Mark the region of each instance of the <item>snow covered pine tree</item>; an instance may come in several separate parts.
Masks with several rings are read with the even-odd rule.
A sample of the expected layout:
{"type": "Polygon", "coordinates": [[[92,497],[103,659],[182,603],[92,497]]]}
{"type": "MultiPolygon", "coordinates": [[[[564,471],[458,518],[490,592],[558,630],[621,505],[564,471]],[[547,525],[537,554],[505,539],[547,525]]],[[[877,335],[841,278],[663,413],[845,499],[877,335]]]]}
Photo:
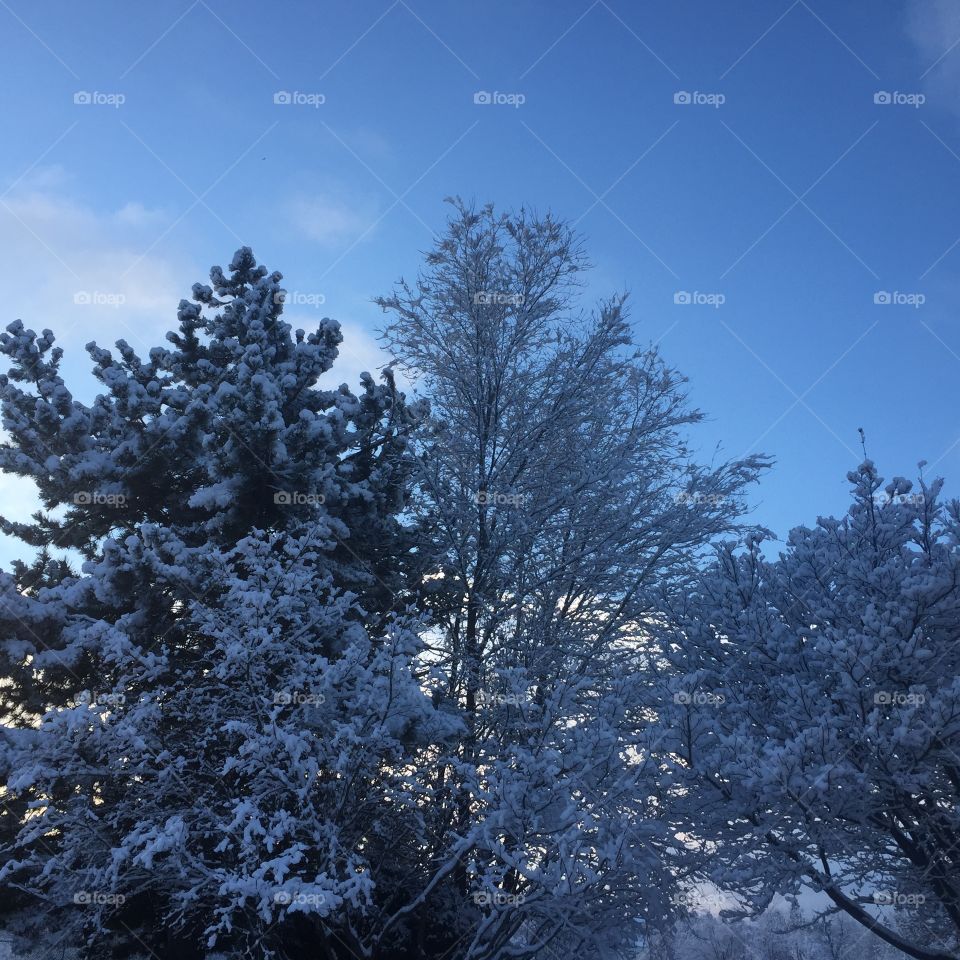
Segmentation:
{"type": "Polygon", "coordinates": [[[710,850],[708,877],[737,895],[754,913],[766,907],[775,893],[795,893],[802,885],[822,892],[825,904],[850,916],[916,960],[956,960],[960,952],[960,504],[940,502],[941,481],[921,482],[917,490],[902,476],[885,485],[869,459],[848,475],[854,500],[844,519],[821,518],[814,529],[795,528],[778,560],[764,560],[760,538],[749,538],[741,552],[732,543],[720,551],[717,565],[661,625],[665,656],[676,672],[663,686],[657,707],[665,724],[650,745],[664,761],[665,781],[674,785],[663,804],[710,850]]]}
{"type": "Polygon", "coordinates": [[[350,957],[369,955],[381,919],[403,905],[392,851],[416,838],[421,798],[408,770],[412,750],[449,735],[456,722],[436,712],[410,672],[419,641],[404,619],[401,571],[406,534],[400,524],[408,435],[416,418],[391,383],[364,378],[362,396],[316,386],[337,355],[339,326],[328,319],[307,336],[282,320],[281,274],[268,273],[246,247],[179,306],[179,330],[143,361],[121,340],[117,357],[93,344],[87,347],[105,391],[88,406],[74,400],[57,371],[62,351],[16,321],[0,339],[12,369],[0,381],[4,427],[11,438],[0,450],[0,468],[35,480],[45,508],[30,525],[3,521],[3,530],[41,548],[70,547],[84,557],[80,574],[42,554],[37,564],[0,575],[0,691],[3,697],[0,760],[5,781],[1,876],[13,928],[44,944],[80,945],[83,957],[350,957]]]}

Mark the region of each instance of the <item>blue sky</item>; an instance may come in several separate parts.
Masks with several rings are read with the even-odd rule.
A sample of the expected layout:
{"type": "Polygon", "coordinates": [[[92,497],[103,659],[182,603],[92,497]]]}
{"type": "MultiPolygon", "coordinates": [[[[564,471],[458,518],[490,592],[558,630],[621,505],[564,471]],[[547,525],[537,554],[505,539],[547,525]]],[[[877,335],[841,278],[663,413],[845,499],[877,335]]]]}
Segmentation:
{"type": "MultiPolygon", "coordinates": [[[[594,265],[585,297],[627,289],[638,341],[657,341],[667,359],[689,376],[691,399],[711,417],[695,436],[704,457],[764,451],[778,461],[756,494],[755,519],[783,536],[791,526],[846,509],[846,471],[858,463],[860,426],[882,471],[913,476],[920,458],[956,492],[960,468],[960,424],[955,417],[960,346],[956,306],[960,290],[960,3],[688,2],[657,4],[621,0],[475,3],[414,0],[343,3],[170,2],[160,5],[0,2],[0,106],[6,131],[0,147],[0,253],[6,274],[2,318],[54,329],[68,354],[63,369],[81,397],[92,389],[83,343],[124,337],[145,351],[174,323],[177,300],[243,243],[287,278],[293,322],[308,325],[327,313],[345,324],[342,379],[380,362],[373,332],[381,316],[370,300],[415,269],[446,216],[443,197],[456,194],[505,207],[527,204],[577,222],[594,265]]],[[[30,509],[26,485],[4,480],[5,513],[16,516],[30,509]]],[[[0,543],[0,561],[16,549],[0,543]]]]}

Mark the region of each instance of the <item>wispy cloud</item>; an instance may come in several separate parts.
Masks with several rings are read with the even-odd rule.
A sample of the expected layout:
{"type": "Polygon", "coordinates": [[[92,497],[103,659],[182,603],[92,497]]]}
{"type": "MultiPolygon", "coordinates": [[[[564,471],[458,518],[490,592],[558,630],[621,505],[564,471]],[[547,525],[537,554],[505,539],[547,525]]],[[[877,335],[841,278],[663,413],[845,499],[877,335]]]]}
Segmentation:
{"type": "Polygon", "coordinates": [[[176,303],[189,286],[185,263],[175,263],[156,252],[138,259],[167,219],[167,214],[132,200],[116,210],[100,211],[64,196],[62,173],[43,170],[0,198],[0,259],[8,276],[17,280],[7,284],[0,317],[0,327],[17,318],[36,330],[49,326],[68,349],[94,339],[107,346],[122,337],[139,349],[150,345],[175,319],[176,303]]]}
{"type": "Polygon", "coordinates": [[[960,0],[909,0],[906,10],[906,26],[908,35],[917,49],[919,71],[924,91],[939,105],[955,110],[960,102],[960,0]]]}
{"type": "Polygon", "coordinates": [[[342,198],[332,192],[302,193],[293,197],[286,203],[285,208],[290,224],[306,238],[327,247],[337,247],[349,244],[365,233],[378,217],[379,205],[373,197],[342,198]]]}

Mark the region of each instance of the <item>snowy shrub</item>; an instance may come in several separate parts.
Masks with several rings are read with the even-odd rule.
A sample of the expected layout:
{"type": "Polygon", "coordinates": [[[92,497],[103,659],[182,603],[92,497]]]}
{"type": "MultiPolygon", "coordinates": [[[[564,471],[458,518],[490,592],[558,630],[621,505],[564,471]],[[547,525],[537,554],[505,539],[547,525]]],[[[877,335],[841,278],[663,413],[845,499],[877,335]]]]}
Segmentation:
{"type": "Polygon", "coordinates": [[[758,537],[721,549],[717,564],[683,603],[679,597],[660,629],[665,659],[676,673],[661,687],[658,707],[664,723],[649,745],[662,761],[670,808],[708,855],[703,868],[714,881],[736,892],[754,910],[765,907],[775,892],[795,893],[803,884],[821,892],[838,908],[914,958],[938,960],[956,956],[960,939],[960,504],[940,502],[941,481],[920,483],[918,492],[902,477],[885,485],[868,460],[849,476],[854,500],[844,519],[821,518],[814,529],[795,529],[778,560],[765,560],[758,537]],[[705,692],[713,696],[676,698],[677,690],[705,692]]]}

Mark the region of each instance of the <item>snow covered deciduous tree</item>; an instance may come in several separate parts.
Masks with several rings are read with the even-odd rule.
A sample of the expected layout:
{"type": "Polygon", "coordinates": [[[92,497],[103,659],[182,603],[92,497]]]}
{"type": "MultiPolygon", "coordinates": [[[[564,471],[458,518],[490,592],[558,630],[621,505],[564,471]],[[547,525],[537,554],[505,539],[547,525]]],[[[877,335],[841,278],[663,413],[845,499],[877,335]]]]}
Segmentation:
{"type": "Polygon", "coordinates": [[[917,490],[901,476],[885,485],[869,459],[849,475],[854,502],[843,519],[821,518],[814,529],[794,529],[779,559],[765,559],[759,537],[721,549],[717,564],[661,624],[660,636],[674,673],[662,686],[658,708],[664,724],[651,740],[673,785],[672,814],[710,849],[711,879],[740,895],[748,907],[761,910],[774,894],[811,886],[882,939],[918,960],[947,960],[960,954],[960,504],[940,502],[941,481],[919,483],[917,490]]]}
{"type": "Polygon", "coordinates": [[[408,535],[401,522],[409,436],[416,419],[388,378],[379,386],[365,374],[362,393],[317,387],[337,356],[339,326],[325,319],[314,332],[293,331],[282,317],[281,274],[269,273],[245,247],[179,308],[179,328],[144,360],[122,341],[113,352],[88,345],[103,392],[88,405],[74,399],[58,373],[61,354],[48,330],[38,336],[17,321],[0,338],[11,371],[0,379],[3,425],[10,438],[0,449],[0,468],[35,480],[45,509],[28,525],[3,520],[3,529],[42,549],[39,561],[0,575],[0,689],[3,699],[0,759],[4,781],[0,880],[14,912],[13,927],[36,939],[82,946],[83,957],[159,956],[346,957],[371,955],[387,921],[404,904],[394,851],[418,841],[425,787],[411,772],[414,754],[455,734],[457,720],[436,710],[411,672],[421,644],[405,612],[402,577],[408,535]],[[70,547],[84,558],[79,572],[48,556],[53,547],[70,547]]]}
{"type": "Polygon", "coordinates": [[[699,913],[685,919],[643,946],[635,960],[903,960],[903,954],[881,940],[845,914],[829,917],[809,917],[792,910],[788,913],[778,908],[771,908],[758,918],[745,918],[728,923],[714,915],[699,913]]]}
{"type": "Polygon", "coordinates": [[[453,750],[438,753],[432,805],[425,815],[430,842],[418,867],[422,925],[453,931],[461,946],[444,956],[471,958],[542,956],[606,957],[631,946],[640,931],[672,912],[680,843],[661,821],[638,749],[648,718],[642,708],[650,664],[643,638],[662,601],[653,595],[682,589],[707,543],[737,524],[744,488],[763,464],[758,458],[706,468],[694,463],[683,435],[701,416],[687,405],[681,379],[653,350],[633,347],[622,298],[612,298],[587,317],[576,312],[574,292],[585,261],[570,228],[548,216],[502,215],[454,201],[455,213],[417,279],[378,301],[389,317],[386,344],[432,406],[429,426],[415,442],[417,469],[411,509],[418,517],[425,571],[419,593],[430,620],[423,662],[437,707],[466,715],[467,731],[453,750]]]}

